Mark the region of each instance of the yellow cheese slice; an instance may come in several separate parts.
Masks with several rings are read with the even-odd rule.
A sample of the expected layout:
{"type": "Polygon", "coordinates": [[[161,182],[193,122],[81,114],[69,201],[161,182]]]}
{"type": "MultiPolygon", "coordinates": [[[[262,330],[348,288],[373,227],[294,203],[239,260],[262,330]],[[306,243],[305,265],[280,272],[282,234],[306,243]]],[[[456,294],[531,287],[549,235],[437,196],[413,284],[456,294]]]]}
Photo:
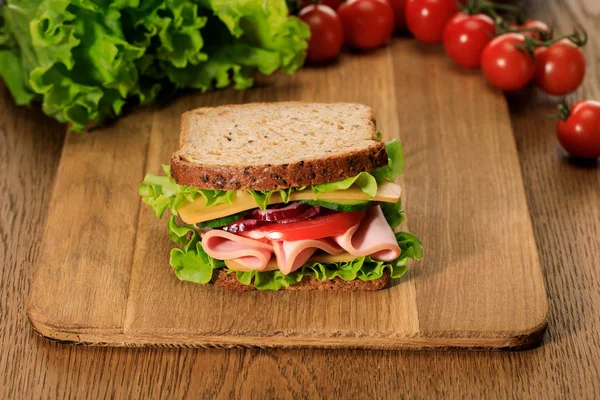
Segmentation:
{"type": "Polygon", "coordinates": [[[338,255],[333,255],[323,252],[318,252],[309,259],[309,262],[331,263],[342,262],[349,262],[354,260],[359,257],[351,255],[350,253],[344,252],[338,255]]]}
{"type": "MultiPolygon", "coordinates": [[[[239,190],[234,193],[232,203],[230,204],[219,204],[206,207],[203,197],[199,196],[194,202],[184,202],[177,211],[183,221],[188,224],[192,224],[223,217],[258,207],[252,196],[249,192],[243,190],[239,190]]],[[[334,202],[339,201],[360,200],[396,203],[400,197],[401,193],[400,185],[387,181],[378,186],[378,191],[375,197],[371,199],[359,188],[354,186],[344,190],[321,193],[314,193],[310,188],[300,191],[291,193],[290,197],[290,201],[303,200],[325,200],[334,202]]],[[[269,204],[281,203],[283,201],[278,192],[274,192],[269,201],[269,204]]]]}
{"type": "MultiPolygon", "coordinates": [[[[224,260],[225,264],[229,269],[233,271],[245,272],[249,272],[252,270],[232,260],[224,260]]],[[[262,272],[272,271],[274,270],[278,270],[278,265],[276,260],[274,257],[270,259],[265,268],[262,272]]]]}
{"type": "MultiPolygon", "coordinates": [[[[338,255],[332,255],[322,252],[318,252],[309,259],[308,263],[313,262],[327,263],[344,262],[354,261],[357,257],[353,256],[346,252],[344,252],[338,255]]],[[[251,270],[244,266],[232,260],[225,260],[225,264],[230,270],[235,271],[246,272],[250,272],[251,270]]],[[[267,264],[265,268],[262,272],[278,270],[278,265],[276,260],[273,256],[267,264]]]]}

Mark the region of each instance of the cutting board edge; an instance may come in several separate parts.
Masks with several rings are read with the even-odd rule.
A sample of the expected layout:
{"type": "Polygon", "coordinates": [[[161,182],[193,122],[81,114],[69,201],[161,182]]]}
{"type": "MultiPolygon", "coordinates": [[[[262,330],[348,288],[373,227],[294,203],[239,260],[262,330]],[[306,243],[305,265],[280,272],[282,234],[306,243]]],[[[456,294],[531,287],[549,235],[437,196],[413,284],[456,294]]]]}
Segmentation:
{"type": "Polygon", "coordinates": [[[191,336],[179,334],[166,336],[137,334],[133,332],[126,332],[121,328],[85,328],[74,326],[69,327],[53,322],[34,309],[28,307],[27,314],[34,331],[45,338],[68,344],[80,344],[94,346],[140,347],[171,347],[254,348],[281,348],[285,349],[302,348],[323,348],[327,349],[344,348],[383,350],[422,350],[431,349],[446,350],[459,349],[482,350],[521,350],[533,348],[541,343],[548,325],[548,317],[526,330],[510,332],[476,332],[480,337],[472,337],[473,332],[422,332],[401,337],[395,337],[383,332],[377,337],[339,337],[325,338],[321,336],[310,337],[302,336],[259,336],[241,335],[227,337],[223,335],[191,336]]]}

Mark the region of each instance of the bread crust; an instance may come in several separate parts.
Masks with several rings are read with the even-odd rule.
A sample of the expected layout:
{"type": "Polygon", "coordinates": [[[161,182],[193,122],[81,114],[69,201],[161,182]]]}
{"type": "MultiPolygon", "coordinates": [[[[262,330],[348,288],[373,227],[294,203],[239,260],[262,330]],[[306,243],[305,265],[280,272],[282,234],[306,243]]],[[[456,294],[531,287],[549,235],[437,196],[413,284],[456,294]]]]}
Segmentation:
{"type": "Polygon", "coordinates": [[[171,157],[171,173],[177,184],[215,190],[275,190],[337,181],[387,165],[388,160],[384,142],[377,140],[375,114],[369,106],[352,103],[327,103],[282,102],[278,103],[253,103],[199,108],[182,114],[179,149],[171,157]],[[251,145],[245,143],[253,143],[253,154],[269,154],[258,162],[244,162],[245,153],[251,145]],[[291,151],[299,156],[287,159],[286,155],[291,151]],[[198,144],[193,144],[197,138],[206,138],[198,144]],[[199,152],[204,156],[198,158],[191,155],[199,152]],[[310,143],[316,151],[306,150],[310,143]],[[212,144],[208,147],[201,147],[208,142],[212,144]]]}
{"type": "MultiPolygon", "coordinates": [[[[345,281],[338,277],[334,278],[333,280],[321,281],[316,278],[309,276],[304,276],[300,282],[281,289],[284,290],[297,290],[301,291],[318,290],[356,291],[372,291],[384,289],[388,285],[391,280],[389,270],[386,269],[381,278],[369,281],[364,281],[357,279],[350,281],[345,281]]],[[[212,281],[215,285],[228,290],[242,292],[255,290],[253,284],[245,285],[239,282],[233,273],[228,274],[225,269],[219,269],[215,274],[212,281]]]]}
{"type": "Polygon", "coordinates": [[[380,167],[387,165],[388,159],[384,142],[376,142],[366,150],[352,152],[338,156],[311,160],[306,160],[294,163],[275,165],[245,166],[208,166],[186,162],[176,152],[171,159],[171,175],[179,185],[199,187],[203,189],[226,190],[248,189],[253,190],[274,190],[333,182],[357,175],[361,172],[369,172],[380,167]]]}

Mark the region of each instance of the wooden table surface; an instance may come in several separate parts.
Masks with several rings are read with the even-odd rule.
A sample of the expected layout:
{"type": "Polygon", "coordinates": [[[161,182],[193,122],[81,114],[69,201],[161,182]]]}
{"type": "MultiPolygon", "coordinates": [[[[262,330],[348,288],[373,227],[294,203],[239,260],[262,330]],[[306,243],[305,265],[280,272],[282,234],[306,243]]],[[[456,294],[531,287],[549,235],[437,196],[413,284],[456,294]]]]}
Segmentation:
{"type": "MultiPolygon", "coordinates": [[[[24,308],[38,254],[38,244],[47,213],[47,206],[64,138],[64,127],[44,116],[37,108],[16,108],[3,85],[0,90],[0,262],[0,398],[62,398],[66,397],[127,398],[219,397],[286,398],[344,397],[359,398],[442,398],[455,397],[478,398],[598,398],[600,394],[600,169],[598,162],[572,163],[558,146],[554,131],[554,121],[544,117],[552,113],[559,99],[544,96],[534,90],[508,96],[514,130],[537,246],[544,270],[550,305],[549,329],[542,346],[526,352],[388,352],[382,351],[266,350],[92,348],[62,345],[47,341],[33,332],[25,315],[24,308]]],[[[531,15],[546,20],[559,31],[568,32],[578,23],[588,30],[591,41],[586,49],[588,71],[584,86],[568,99],[600,98],[600,2],[596,0],[563,1],[555,0],[526,1],[531,15]]]]}

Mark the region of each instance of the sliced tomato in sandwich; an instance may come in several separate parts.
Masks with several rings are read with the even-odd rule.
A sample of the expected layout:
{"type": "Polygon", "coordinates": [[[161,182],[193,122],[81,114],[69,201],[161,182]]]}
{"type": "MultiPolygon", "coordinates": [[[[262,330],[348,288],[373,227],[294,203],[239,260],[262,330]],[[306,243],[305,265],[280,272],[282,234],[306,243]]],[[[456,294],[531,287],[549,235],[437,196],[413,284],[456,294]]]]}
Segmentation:
{"type": "Polygon", "coordinates": [[[284,224],[268,224],[248,231],[237,233],[240,235],[254,239],[259,240],[265,239],[277,241],[292,241],[312,239],[317,239],[334,236],[342,235],[349,229],[359,223],[365,214],[364,210],[357,212],[341,212],[317,217],[307,220],[284,224]]]}

